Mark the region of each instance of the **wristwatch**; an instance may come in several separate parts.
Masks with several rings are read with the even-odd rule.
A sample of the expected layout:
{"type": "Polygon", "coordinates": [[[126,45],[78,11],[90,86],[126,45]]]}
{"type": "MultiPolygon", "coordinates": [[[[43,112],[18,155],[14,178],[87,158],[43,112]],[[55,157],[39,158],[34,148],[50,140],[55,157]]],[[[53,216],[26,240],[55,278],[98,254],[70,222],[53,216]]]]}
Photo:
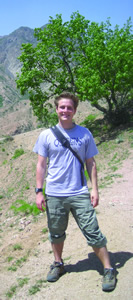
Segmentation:
{"type": "Polygon", "coordinates": [[[39,192],[43,192],[43,189],[41,188],[35,188],[35,193],[38,194],[39,192]]]}

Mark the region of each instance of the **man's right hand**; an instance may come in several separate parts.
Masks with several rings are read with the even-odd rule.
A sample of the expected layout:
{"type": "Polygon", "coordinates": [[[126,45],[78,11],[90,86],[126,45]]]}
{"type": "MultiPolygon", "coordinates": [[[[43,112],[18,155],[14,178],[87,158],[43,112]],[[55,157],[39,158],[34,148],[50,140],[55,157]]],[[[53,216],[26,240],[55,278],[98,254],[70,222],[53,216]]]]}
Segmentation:
{"type": "Polygon", "coordinates": [[[44,211],[45,205],[45,201],[44,196],[42,192],[39,192],[36,196],[36,204],[39,210],[44,211]]]}

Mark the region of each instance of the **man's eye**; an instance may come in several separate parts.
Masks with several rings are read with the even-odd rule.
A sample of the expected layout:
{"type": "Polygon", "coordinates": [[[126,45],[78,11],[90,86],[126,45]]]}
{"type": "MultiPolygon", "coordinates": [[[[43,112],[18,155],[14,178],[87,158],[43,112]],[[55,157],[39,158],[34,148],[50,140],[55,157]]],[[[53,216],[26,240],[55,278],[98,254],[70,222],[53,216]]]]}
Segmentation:
{"type": "MultiPolygon", "coordinates": [[[[59,108],[63,110],[67,107],[64,106],[60,106],[59,108]]],[[[72,111],[72,107],[69,107],[68,105],[67,110],[72,111]]]]}

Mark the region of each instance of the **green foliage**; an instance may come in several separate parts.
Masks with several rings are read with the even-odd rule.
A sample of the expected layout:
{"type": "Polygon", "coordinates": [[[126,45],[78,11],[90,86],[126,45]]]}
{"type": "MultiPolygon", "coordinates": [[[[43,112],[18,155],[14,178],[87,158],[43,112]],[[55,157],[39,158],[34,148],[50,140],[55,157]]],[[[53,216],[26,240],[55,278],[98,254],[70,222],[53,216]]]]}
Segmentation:
{"type": "Polygon", "coordinates": [[[18,287],[21,288],[26,284],[27,284],[29,280],[30,279],[26,277],[24,278],[20,278],[16,279],[18,280],[18,286],[16,285],[11,286],[11,287],[6,294],[7,299],[8,298],[12,298],[14,294],[15,294],[18,287]]]}
{"type": "Polygon", "coordinates": [[[42,288],[43,283],[46,283],[46,281],[41,279],[39,280],[37,280],[36,284],[29,289],[29,294],[31,295],[35,294],[39,291],[40,291],[41,286],[42,288]]]}
{"type": "Polygon", "coordinates": [[[112,126],[109,124],[108,123],[105,119],[98,118],[96,119],[97,116],[95,115],[89,115],[89,116],[85,118],[85,119],[80,125],[84,126],[90,130],[93,134],[94,137],[103,138],[103,137],[106,133],[108,135],[110,131],[112,126]]]}
{"type": "Polygon", "coordinates": [[[17,267],[14,265],[13,265],[9,267],[8,270],[9,271],[16,272],[17,271],[17,267]]]}
{"type": "Polygon", "coordinates": [[[30,214],[34,216],[36,216],[42,212],[37,208],[36,203],[30,204],[28,203],[24,200],[16,200],[14,204],[11,205],[10,209],[13,209],[14,213],[15,214],[17,215],[19,213],[23,213],[25,215],[30,215],[30,214]]]}
{"type": "MultiPolygon", "coordinates": [[[[21,258],[16,260],[8,269],[9,270],[14,272],[17,271],[18,266],[19,267],[22,267],[23,263],[27,261],[27,256],[25,256],[21,258]]],[[[23,250],[21,249],[14,249],[17,250],[23,250]]]]}
{"type": "Polygon", "coordinates": [[[86,117],[86,118],[82,124],[83,125],[86,127],[90,128],[90,127],[94,122],[96,118],[96,115],[94,115],[90,114],[90,115],[86,117]]]}
{"type": "Polygon", "coordinates": [[[4,106],[3,105],[3,98],[0,94],[0,107],[4,106]]]}
{"type": "Polygon", "coordinates": [[[4,142],[7,142],[15,140],[14,139],[12,136],[8,135],[4,137],[4,142]]]}
{"type": "Polygon", "coordinates": [[[133,130],[130,130],[129,133],[130,133],[129,138],[130,145],[133,149],[133,130]]]}
{"type": "Polygon", "coordinates": [[[10,255],[7,259],[8,262],[12,261],[13,259],[12,255],[11,257],[10,255]]]}
{"type": "Polygon", "coordinates": [[[14,246],[13,244],[13,249],[14,251],[18,250],[22,250],[23,249],[21,245],[19,244],[15,244],[14,246]]]}
{"type": "Polygon", "coordinates": [[[48,229],[47,228],[43,228],[42,231],[43,235],[44,234],[48,232],[48,229]]]}
{"type": "Polygon", "coordinates": [[[84,173],[85,173],[86,180],[90,179],[89,178],[89,176],[87,171],[86,169],[84,173]]]}
{"type": "Polygon", "coordinates": [[[13,159],[15,159],[24,154],[24,150],[22,148],[20,149],[16,149],[12,158],[13,159]]]}
{"type": "Polygon", "coordinates": [[[8,298],[12,298],[16,291],[17,287],[18,286],[15,285],[11,286],[11,287],[7,293],[6,294],[7,299],[8,298]]]}
{"type": "Polygon", "coordinates": [[[26,262],[27,258],[25,255],[24,257],[23,257],[19,259],[15,262],[16,266],[20,266],[18,267],[22,266],[23,261],[24,262],[26,262]]]}
{"type": "Polygon", "coordinates": [[[96,120],[96,115],[94,115],[90,114],[90,115],[86,117],[84,121],[79,125],[84,126],[87,128],[92,131],[94,136],[99,135],[99,130],[101,133],[101,120],[99,121],[100,120],[96,120]]]}
{"type": "Polygon", "coordinates": [[[20,278],[16,279],[18,280],[18,283],[19,287],[22,287],[29,282],[29,278],[25,277],[26,278],[20,278]]]}
{"type": "Polygon", "coordinates": [[[2,164],[5,165],[8,163],[7,159],[6,161],[5,159],[2,164]]]}
{"type": "Polygon", "coordinates": [[[25,188],[27,190],[31,189],[30,188],[30,186],[28,182],[27,181],[25,188]]]}
{"type": "Polygon", "coordinates": [[[22,63],[21,75],[18,75],[17,82],[17,86],[23,95],[28,90],[34,113],[38,118],[39,121],[47,125],[53,121],[53,112],[52,101],[48,101],[53,99],[53,95],[56,95],[65,90],[76,93],[82,101],[86,100],[90,101],[91,105],[103,112],[109,122],[115,124],[127,123],[133,108],[132,100],[133,96],[133,87],[132,83],[133,73],[133,44],[132,25],[130,17],[121,30],[117,25],[112,29],[109,19],[104,23],[99,24],[88,20],[77,12],[71,15],[69,22],[63,23],[61,15],[56,15],[55,19],[50,17],[48,25],[42,29],[35,29],[34,34],[38,41],[36,47],[29,43],[22,45],[22,53],[19,59],[22,63]]]}
{"type": "Polygon", "coordinates": [[[119,135],[116,140],[116,144],[117,142],[118,144],[124,142],[124,139],[122,135],[119,135]]]}
{"type": "Polygon", "coordinates": [[[102,136],[101,139],[100,143],[98,144],[98,148],[100,155],[100,157],[96,157],[97,167],[99,173],[100,171],[101,176],[99,177],[99,181],[98,181],[100,190],[102,188],[109,187],[117,179],[122,177],[122,175],[117,172],[122,165],[123,161],[123,160],[127,159],[130,153],[130,139],[131,135],[130,132],[131,132],[130,128],[126,131],[124,127],[120,126],[119,130],[118,128],[113,131],[111,131],[111,137],[109,136],[110,132],[108,132],[108,139],[107,136],[102,136]]]}

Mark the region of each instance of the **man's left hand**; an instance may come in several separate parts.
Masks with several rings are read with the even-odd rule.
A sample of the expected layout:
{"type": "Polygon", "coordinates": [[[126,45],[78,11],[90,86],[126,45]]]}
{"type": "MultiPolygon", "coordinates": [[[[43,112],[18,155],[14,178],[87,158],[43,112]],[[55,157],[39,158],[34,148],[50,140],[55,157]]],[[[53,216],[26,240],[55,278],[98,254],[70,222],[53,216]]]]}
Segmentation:
{"type": "Polygon", "coordinates": [[[98,206],[99,202],[99,197],[98,190],[92,190],[91,193],[91,202],[93,206],[94,207],[98,206]]]}

